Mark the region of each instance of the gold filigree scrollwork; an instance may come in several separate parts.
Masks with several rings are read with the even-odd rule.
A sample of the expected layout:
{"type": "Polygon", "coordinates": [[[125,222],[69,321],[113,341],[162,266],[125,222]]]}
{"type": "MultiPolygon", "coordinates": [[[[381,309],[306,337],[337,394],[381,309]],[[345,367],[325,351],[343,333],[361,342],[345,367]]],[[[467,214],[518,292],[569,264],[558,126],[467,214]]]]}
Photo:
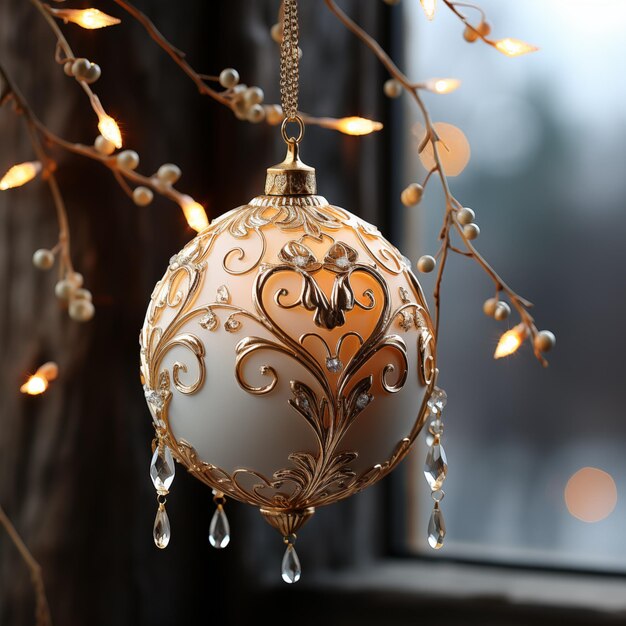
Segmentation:
{"type": "MultiPolygon", "coordinates": [[[[434,344],[429,319],[420,299],[415,303],[406,289],[400,291],[401,308],[392,312],[390,292],[379,268],[397,274],[406,269],[394,252],[374,252],[362,241],[377,266],[360,264],[356,250],[321,231],[343,225],[350,217],[331,206],[290,204],[280,197],[274,207],[263,199],[253,211],[249,206],[234,211],[217,222],[172,260],[169,273],[155,292],[142,341],[147,398],[156,413],[158,438],[170,447],[177,459],[205,483],[231,497],[259,506],[273,509],[292,510],[331,503],[360,490],[384,476],[405,455],[424,418],[425,400],[420,410],[419,419],[410,436],[399,443],[390,458],[357,476],[352,467],[358,453],[340,448],[348,430],[375,399],[372,388],[376,379],[385,393],[397,393],[406,383],[408,372],[407,344],[389,329],[402,312],[409,313],[418,331],[419,376],[423,383],[431,385],[434,372],[434,344]],[[235,374],[239,385],[247,392],[258,396],[270,393],[277,385],[279,375],[268,358],[257,370],[268,382],[260,385],[246,379],[245,363],[258,351],[280,354],[298,364],[314,381],[309,385],[294,377],[290,380],[291,396],[287,401],[315,433],[317,451],[295,451],[287,457],[291,465],[267,477],[241,466],[231,473],[200,460],[190,444],[173,436],[167,418],[171,395],[170,382],[180,393],[195,393],[204,382],[204,347],[197,336],[180,331],[194,317],[201,328],[216,331],[219,327],[216,310],[225,310],[224,330],[235,332],[241,327],[240,319],[249,318],[271,335],[271,339],[251,336],[240,340],[235,347],[235,374]],[[254,313],[232,305],[227,285],[219,287],[215,302],[192,308],[207,263],[202,261],[217,234],[227,229],[234,237],[246,237],[251,229],[264,238],[261,228],[270,223],[283,230],[303,229],[305,233],[298,241],[289,242],[279,256],[277,265],[260,265],[253,286],[254,313]],[[323,332],[345,325],[346,315],[357,307],[376,316],[369,336],[349,330],[338,338],[334,354],[320,333],[308,333],[292,338],[273,318],[268,306],[271,302],[286,311],[300,307],[314,312],[314,321],[323,332]],[[165,354],[177,344],[189,349],[199,363],[198,378],[190,385],[180,379],[188,366],[178,361],[173,364],[171,378],[167,369],[159,370],[165,354]],[[331,378],[307,347],[309,337],[316,337],[325,346],[327,357],[339,357],[344,342],[354,336],[356,348],[345,355],[331,378]],[[269,278],[287,270],[300,276],[303,284],[295,300],[288,301],[289,293],[284,287],[275,292],[273,300],[267,289],[269,278]],[[333,243],[320,261],[302,241],[308,236],[320,241],[327,236],[333,243]],[[364,365],[383,349],[395,352],[393,363],[379,358],[380,370],[363,377],[364,365]],[[352,276],[367,274],[377,285],[357,297],[351,284],[352,276]],[[175,317],[164,330],[151,326],[165,307],[176,307],[175,317]],[[318,283],[314,274],[324,271],[334,274],[329,296],[318,283]]],[[[245,273],[232,264],[244,261],[245,251],[237,246],[224,257],[224,266],[234,274],[245,273]]],[[[416,279],[412,286],[421,294],[416,279]]],[[[367,236],[381,238],[373,231],[367,236]]]]}
{"type": "Polygon", "coordinates": [[[194,393],[204,384],[206,373],[206,368],[204,359],[205,355],[205,350],[204,345],[199,338],[192,334],[188,333],[176,337],[171,341],[167,347],[168,349],[178,345],[189,349],[195,356],[198,368],[198,375],[196,380],[190,385],[184,384],[180,379],[180,371],[184,372],[188,371],[186,365],[177,361],[173,364],[172,371],[172,378],[175,386],[181,393],[189,395],[194,393]]]}
{"type": "Polygon", "coordinates": [[[320,196],[285,198],[263,196],[254,199],[250,205],[244,206],[232,211],[216,221],[216,226],[221,230],[227,228],[232,237],[239,238],[246,237],[251,230],[258,230],[270,224],[280,230],[287,231],[303,230],[306,234],[320,241],[322,230],[336,230],[342,227],[347,219],[346,213],[330,205],[320,196]]]}
{"type": "MultiPolygon", "coordinates": [[[[400,274],[407,269],[407,265],[401,253],[394,247],[382,247],[376,250],[369,244],[369,240],[384,241],[378,229],[370,224],[357,218],[356,234],[359,240],[373,261],[390,273],[396,275],[400,274]]],[[[386,241],[386,246],[390,246],[386,241]]]]}

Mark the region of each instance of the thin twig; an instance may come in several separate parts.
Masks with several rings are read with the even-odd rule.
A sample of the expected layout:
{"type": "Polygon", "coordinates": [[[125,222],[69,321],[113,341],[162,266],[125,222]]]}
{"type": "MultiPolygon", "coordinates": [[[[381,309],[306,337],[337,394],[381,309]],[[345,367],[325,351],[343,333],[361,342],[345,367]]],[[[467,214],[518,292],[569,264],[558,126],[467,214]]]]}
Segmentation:
{"type": "Polygon", "coordinates": [[[42,176],[48,184],[56,210],[59,233],[58,248],[60,252],[61,261],[59,265],[59,274],[61,278],[67,272],[73,272],[70,249],[70,232],[67,211],[54,172],[57,163],[46,153],[41,142],[37,126],[33,121],[30,110],[23,97],[1,64],[0,66],[0,75],[6,87],[7,92],[15,101],[18,112],[24,114],[31,144],[35,153],[42,164],[43,168],[42,176]]]}
{"type": "Polygon", "coordinates": [[[43,578],[41,567],[28,548],[20,536],[15,527],[1,506],[0,507],[0,524],[6,531],[10,539],[17,549],[29,570],[36,596],[36,606],[35,610],[36,626],[52,626],[52,621],[43,578]]]}
{"type": "MultiPolygon", "coordinates": [[[[43,124],[35,114],[20,90],[9,77],[5,68],[0,63],[0,74],[8,85],[17,106],[17,111],[23,114],[28,127],[34,130],[44,137],[46,141],[68,151],[101,163],[112,172],[126,193],[133,194],[127,184],[121,184],[126,179],[137,185],[149,187],[180,205],[184,203],[185,195],[169,185],[163,183],[156,177],[144,176],[133,170],[120,167],[115,156],[102,155],[92,147],[77,143],[70,142],[58,136],[43,124]]],[[[65,228],[62,233],[69,243],[69,229],[65,228]]],[[[44,159],[48,164],[55,163],[47,154],[44,159]]],[[[60,229],[67,220],[59,219],[60,229]]],[[[55,179],[53,175],[48,178],[49,183],[55,179]]],[[[51,184],[51,191],[53,186],[57,188],[56,181],[51,184]]],[[[53,168],[48,167],[48,172],[53,168]]]]}
{"type": "MultiPolygon", "coordinates": [[[[240,94],[236,94],[230,89],[219,92],[207,85],[205,81],[218,82],[220,77],[197,72],[186,60],[186,54],[171,43],[158,29],[152,20],[144,13],[127,0],[115,0],[113,1],[126,11],[141,24],[149,35],[195,84],[200,94],[208,96],[230,109],[234,110],[235,103],[240,94]]],[[[307,124],[325,128],[336,129],[337,118],[321,118],[302,112],[298,112],[307,124]]],[[[278,18],[282,20],[282,2],[278,18]]]]}
{"type": "Polygon", "coordinates": [[[231,102],[221,94],[208,86],[204,81],[200,74],[195,71],[185,59],[185,53],[173,46],[161,33],[150,19],[141,11],[129,2],[122,0],[115,0],[113,1],[125,10],[141,24],[149,35],[174,61],[182,70],[195,84],[200,94],[208,96],[228,107],[232,108],[231,102]]]}
{"type": "MultiPolygon", "coordinates": [[[[532,304],[513,290],[498,274],[477,250],[465,234],[462,225],[458,222],[457,215],[462,206],[451,193],[448,180],[439,153],[439,138],[434,127],[429,111],[419,93],[419,88],[415,82],[410,80],[397,66],[376,40],[365,31],[342,10],[337,5],[334,0],[323,0],[330,11],[339,19],[341,23],[365,44],[375,55],[393,78],[397,80],[411,96],[419,108],[423,118],[426,132],[421,148],[430,143],[433,153],[434,166],[431,171],[437,171],[445,197],[445,212],[440,237],[442,241],[438,271],[434,289],[435,311],[435,331],[438,338],[441,297],[441,287],[448,250],[450,246],[450,232],[453,227],[470,256],[479,264],[495,284],[497,291],[505,293],[527,327],[532,341],[538,332],[533,318],[527,310],[532,304]]],[[[450,0],[443,0],[467,25],[473,29],[463,14],[458,11],[450,0]]],[[[535,356],[544,366],[547,362],[539,350],[533,345],[535,356]]],[[[481,36],[488,43],[493,43],[481,36]]]]}

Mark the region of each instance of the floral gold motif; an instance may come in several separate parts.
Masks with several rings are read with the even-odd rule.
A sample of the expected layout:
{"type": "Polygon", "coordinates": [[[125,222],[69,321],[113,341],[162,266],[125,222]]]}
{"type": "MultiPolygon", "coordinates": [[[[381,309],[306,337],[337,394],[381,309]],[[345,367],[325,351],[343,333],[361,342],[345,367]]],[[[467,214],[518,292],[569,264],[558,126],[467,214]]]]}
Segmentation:
{"type": "Polygon", "coordinates": [[[397,444],[390,457],[359,474],[352,468],[359,452],[342,448],[346,433],[372,403],[376,403],[375,385],[385,394],[399,393],[408,381],[408,351],[417,351],[418,383],[425,387],[434,385],[435,345],[430,319],[418,284],[398,251],[384,242],[379,232],[318,196],[289,197],[260,197],[215,221],[171,261],[166,277],[155,288],[141,336],[143,377],[159,440],[169,446],[177,460],[199,479],[224,494],[262,508],[277,527],[307,520],[313,508],[345,498],[384,477],[406,454],[426,417],[426,394],[411,432],[397,444]],[[273,392],[282,374],[271,359],[278,353],[296,362],[310,375],[313,385],[296,376],[289,377],[289,407],[305,422],[315,438],[317,451],[293,451],[285,460],[286,466],[267,477],[251,468],[237,467],[230,472],[200,459],[191,443],[174,437],[169,424],[169,406],[173,393],[192,394],[202,388],[206,377],[206,342],[221,329],[242,335],[234,349],[234,375],[242,390],[259,397],[273,392]],[[214,302],[195,302],[206,273],[208,256],[216,237],[225,232],[237,239],[260,242],[260,251],[246,260],[249,248],[235,247],[224,255],[223,269],[234,277],[255,271],[252,287],[253,310],[242,309],[233,299],[228,283],[218,287],[214,302]],[[310,311],[315,331],[293,337],[275,318],[275,311],[310,311]],[[264,228],[275,228],[301,237],[287,241],[272,260],[268,259],[264,228]],[[163,365],[164,356],[175,346],[183,347],[195,362],[193,381],[187,365],[176,360],[170,373],[163,365]],[[405,274],[412,291],[400,286],[399,303],[394,306],[385,275],[405,274]],[[261,384],[248,382],[243,365],[254,355],[262,355],[261,384]],[[340,330],[347,325],[348,315],[370,315],[372,324],[367,333],[340,330]],[[349,225],[366,253],[334,237],[337,231],[349,225]],[[308,236],[319,245],[331,240],[324,252],[303,243],[308,236]],[[165,310],[173,310],[173,318],[163,327],[157,325],[165,310]],[[320,333],[339,332],[332,348],[320,333]],[[399,322],[399,330],[417,337],[412,344],[394,330],[399,322]],[[250,334],[253,326],[267,331],[263,337],[250,334]],[[194,319],[199,334],[190,333],[188,323],[194,319]],[[290,276],[289,288],[280,285],[282,277],[290,276]],[[292,516],[276,517],[281,510],[292,516]],[[299,286],[292,294],[295,278],[299,286]],[[382,361],[376,355],[390,356],[382,361]]]}

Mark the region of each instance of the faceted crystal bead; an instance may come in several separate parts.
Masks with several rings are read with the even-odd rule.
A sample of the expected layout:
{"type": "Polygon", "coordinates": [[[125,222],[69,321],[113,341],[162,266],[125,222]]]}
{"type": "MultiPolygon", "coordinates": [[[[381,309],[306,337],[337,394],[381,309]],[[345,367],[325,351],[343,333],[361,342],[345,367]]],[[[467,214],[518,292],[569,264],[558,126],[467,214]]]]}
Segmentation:
{"type": "Polygon", "coordinates": [[[294,583],[298,582],[301,576],[301,567],[299,559],[294,547],[292,544],[288,544],[287,548],[284,554],[282,562],[282,579],[287,583],[294,583]]]}
{"type": "Polygon", "coordinates": [[[439,387],[435,387],[432,392],[427,404],[431,411],[436,414],[440,414],[443,409],[447,403],[447,395],[445,391],[439,387]]]}
{"type": "Polygon", "coordinates": [[[432,491],[440,489],[447,475],[447,461],[444,449],[439,442],[439,438],[436,436],[431,447],[429,449],[424,466],[424,475],[432,491]]]}
{"type": "Polygon", "coordinates": [[[428,542],[432,549],[441,549],[446,532],[445,524],[442,512],[437,503],[435,504],[428,525],[428,542]]]}
{"type": "Polygon", "coordinates": [[[170,540],[171,534],[170,522],[164,505],[160,503],[155,519],[153,530],[153,536],[155,544],[158,548],[162,549],[166,548],[170,540]]]}
{"type": "Polygon", "coordinates": [[[326,357],[326,367],[330,372],[335,373],[340,373],[343,368],[343,363],[339,358],[335,356],[336,357],[326,357]]]}
{"type": "Polygon", "coordinates": [[[175,474],[175,466],[172,453],[168,446],[158,444],[153,455],[150,468],[150,476],[158,493],[167,493],[173,481],[175,474]]]}
{"type": "Polygon", "coordinates": [[[370,394],[364,392],[359,394],[356,400],[356,408],[359,410],[363,410],[370,403],[373,398],[370,394]]]}
{"type": "Polygon", "coordinates": [[[156,411],[159,411],[163,409],[164,403],[162,396],[156,391],[145,387],[145,397],[148,402],[153,406],[156,411]]]}
{"type": "Polygon", "coordinates": [[[209,541],[212,547],[218,549],[226,548],[230,541],[230,529],[228,520],[222,505],[219,503],[210,524],[209,533],[209,541]]]}

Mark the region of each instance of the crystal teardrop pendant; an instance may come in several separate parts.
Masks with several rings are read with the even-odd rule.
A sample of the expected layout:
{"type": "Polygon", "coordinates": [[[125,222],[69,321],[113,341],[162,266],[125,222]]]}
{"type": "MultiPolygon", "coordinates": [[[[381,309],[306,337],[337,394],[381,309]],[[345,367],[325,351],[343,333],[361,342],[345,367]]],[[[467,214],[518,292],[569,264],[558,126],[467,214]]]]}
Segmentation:
{"type": "Polygon", "coordinates": [[[162,493],[167,493],[173,481],[175,474],[175,466],[172,453],[168,446],[164,445],[158,445],[155,450],[152,459],[150,467],[150,476],[157,492],[162,493]]]}
{"type": "Polygon", "coordinates": [[[439,441],[439,436],[435,435],[433,443],[429,449],[424,466],[424,475],[432,491],[440,489],[447,475],[447,459],[443,448],[439,441]]]}
{"type": "Polygon", "coordinates": [[[210,524],[209,533],[209,541],[212,547],[218,549],[226,548],[230,541],[230,529],[228,520],[222,504],[218,504],[210,524]]]}
{"type": "Polygon", "coordinates": [[[156,515],[153,530],[153,536],[155,544],[158,548],[162,549],[166,548],[169,543],[171,535],[171,531],[169,519],[164,504],[160,503],[156,515]]]}
{"type": "Polygon", "coordinates": [[[298,582],[301,576],[301,565],[293,544],[288,544],[282,560],[282,579],[289,584],[298,582]]]}
{"type": "Polygon", "coordinates": [[[439,507],[438,503],[435,503],[428,525],[428,542],[431,548],[438,550],[443,546],[443,542],[446,532],[445,524],[442,511],[439,507]]]}

